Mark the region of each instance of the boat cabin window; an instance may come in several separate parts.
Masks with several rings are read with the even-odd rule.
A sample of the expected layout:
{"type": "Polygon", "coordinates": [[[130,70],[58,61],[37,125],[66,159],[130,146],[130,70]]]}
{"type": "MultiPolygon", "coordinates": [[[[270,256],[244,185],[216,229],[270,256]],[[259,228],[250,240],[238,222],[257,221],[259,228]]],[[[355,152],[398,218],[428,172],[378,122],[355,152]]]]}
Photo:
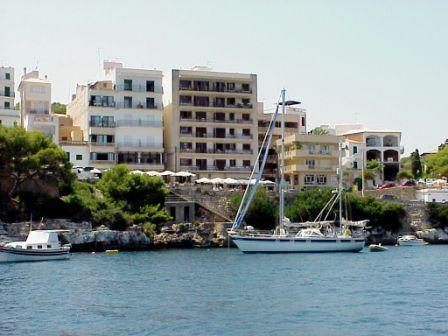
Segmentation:
{"type": "Polygon", "coordinates": [[[37,245],[38,250],[39,249],[42,249],[42,245],[37,245]]]}
{"type": "Polygon", "coordinates": [[[53,245],[46,245],[48,246],[46,247],[50,249],[52,246],[53,245]]]}
{"type": "Polygon", "coordinates": [[[32,246],[27,246],[27,249],[32,249],[32,246]]]}

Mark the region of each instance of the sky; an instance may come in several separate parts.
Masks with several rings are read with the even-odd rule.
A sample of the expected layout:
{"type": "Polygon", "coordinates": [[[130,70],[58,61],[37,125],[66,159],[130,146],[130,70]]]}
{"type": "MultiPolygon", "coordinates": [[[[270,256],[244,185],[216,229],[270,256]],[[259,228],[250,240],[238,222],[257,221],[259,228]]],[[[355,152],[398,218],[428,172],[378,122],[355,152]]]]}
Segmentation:
{"type": "Polygon", "coordinates": [[[95,1],[17,0],[8,2],[7,10],[0,11],[0,65],[16,67],[16,86],[25,66],[29,71],[36,68],[52,82],[52,100],[67,103],[77,84],[85,84],[98,78],[102,59],[118,60],[128,67],[158,69],[164,71],[164,90],[168,99],[171,89],[171,69],[188,69],[196,65],[206,65],[217,71],[252,73],[258,74],[258,100],[264,102],[266,108],[272,107],[282,88],[286,87],[289,98],[299,100],[307,110],[309,128],[323,124],[362,123],[366,128],[402,130],[402,143],[407,154],[417,148],[421,151],[433,150],[448,137],[448,101],[445,97],[448,77],[448,1],[355,0],[271,1],[256,0],[214,1],[185,0],[181,1],[159,0],[95,1]]]}

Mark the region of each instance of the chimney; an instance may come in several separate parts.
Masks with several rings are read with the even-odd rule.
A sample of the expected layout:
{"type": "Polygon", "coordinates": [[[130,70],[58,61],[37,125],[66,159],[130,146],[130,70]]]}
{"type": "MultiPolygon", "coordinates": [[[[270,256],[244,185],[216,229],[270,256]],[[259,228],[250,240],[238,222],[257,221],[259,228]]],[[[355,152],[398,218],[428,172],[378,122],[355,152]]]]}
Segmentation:
{"type": "Polygon", "coordinates": [[[44,76],[45,80],[47,80],[47,75],[44,76]]]}
{"type": "Polygon", "coordinates": [[[26,67],[23,68],[24,72],[24,77],[26,75],[27,69],[26,67]]]}

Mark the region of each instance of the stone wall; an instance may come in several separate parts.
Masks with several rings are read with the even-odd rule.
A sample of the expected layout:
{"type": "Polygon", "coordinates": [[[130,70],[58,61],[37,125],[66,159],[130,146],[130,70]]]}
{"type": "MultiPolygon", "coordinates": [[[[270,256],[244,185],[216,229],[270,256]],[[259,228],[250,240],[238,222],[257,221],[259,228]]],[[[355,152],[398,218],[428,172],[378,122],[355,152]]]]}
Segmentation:
{"type": "MultiPolygon", "coordinates": [[[[395,196],[399,199],[405,201],[409,201],[416,200],[416,189],[413,187],[394,187],[392,188],[383,189],[371,190],[365,190],[365,195],[368,196],[372,196],[378,198],[383,195],[391,195],[395,196]]],[[[362,192],[356,192],[359,196],[362,192]]]]}

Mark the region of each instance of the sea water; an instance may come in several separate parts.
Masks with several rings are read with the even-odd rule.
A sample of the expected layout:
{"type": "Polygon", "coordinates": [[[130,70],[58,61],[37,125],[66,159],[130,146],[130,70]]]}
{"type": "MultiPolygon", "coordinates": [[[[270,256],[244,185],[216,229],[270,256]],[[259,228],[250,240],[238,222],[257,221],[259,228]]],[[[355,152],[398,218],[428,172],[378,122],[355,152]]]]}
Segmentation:
{"type": "Polygon", "coordinates": [[[140,252],[121,252],[117,255],[74,253],[69,261],[0,264],[0,335],[283,335],[425,335],[448,334],[448,246],[392,247],[384,253],[372,253],[365,250],[360,253],[300,254],[243,254],[236,249],[195,249],[140,252]]]}

